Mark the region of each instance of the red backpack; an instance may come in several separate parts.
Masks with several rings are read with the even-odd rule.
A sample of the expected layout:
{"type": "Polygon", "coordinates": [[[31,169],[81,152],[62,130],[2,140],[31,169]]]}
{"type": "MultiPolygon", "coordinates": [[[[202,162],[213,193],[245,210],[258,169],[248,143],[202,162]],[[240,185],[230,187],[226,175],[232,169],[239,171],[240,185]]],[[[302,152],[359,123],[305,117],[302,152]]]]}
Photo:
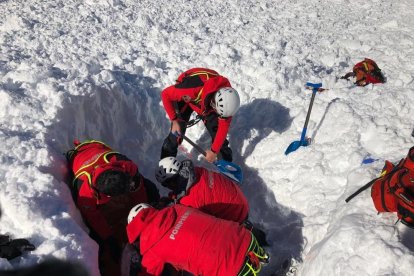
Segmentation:
{"type": "Polygon", "coordinates": [[[386,160],[384,168],[379,178],[374,181],[371,191],[371,195],[374,205],[378,212],[396,212],[399,219],[404,224],[414,229],[414,147],[412,147],[409,152],[406,158],[402,159],[397,165],[394,165],[390,162],[386,160]]]}
{"type": "Polygon", "coordinates": [[[346,75],[340,78],[344,79],[348,80],[351,76],[356,78],[355,84],[359,86],[365,86],[371,83],[373,84],[380,83],[385,83],[385,78],[381,72],[381,70],[376,63],[372,59],[365,58],[364,60],[354,65],[353,71],[346,74],[346,75]]]}
{"type": "MultiPolygon", "coordinates": [[[[120,194],[123,190],[128,188],[127,186],[111,187],[105,187],[108,191],[98,191],[98,182],[108,176],[108,173],[116,172],[123,177],[122,183],[129,183],[133,178],[136,182],[131,182],[137,185],[141,185],[140,175],[138,171],[138,166],[125,156],[119,153],[114,151],[104,143],[96,140],[88,140],[82,143],[76,140],[74,143],[75,144],[75,148],[67,152],[66,156],[69,164],[69,168],[73,173],[74,178],[71,187],[74,198],[77,199],[81,186],[84,181],[79,181],[81,178],[86,181],[98,201],[103,204],[109,202],[108,192],[111,191],[111,195],[120,194]]],[[[130,187],[132,192],[136,187],[130,187]]]]}

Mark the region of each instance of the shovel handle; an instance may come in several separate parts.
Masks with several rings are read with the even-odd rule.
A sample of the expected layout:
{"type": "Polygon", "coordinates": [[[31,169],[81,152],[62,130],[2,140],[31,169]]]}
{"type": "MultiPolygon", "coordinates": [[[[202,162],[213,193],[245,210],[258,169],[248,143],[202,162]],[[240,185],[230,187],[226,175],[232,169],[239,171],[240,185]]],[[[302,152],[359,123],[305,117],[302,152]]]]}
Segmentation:
{"type": "Polygon", "coordinates": [[[187,141],[189,143],[198,151],[205,156],[206,156],[206,153],[203,148],[202,148],[187,137],[184,135],[182,135],[183,139],[187,141]]]}

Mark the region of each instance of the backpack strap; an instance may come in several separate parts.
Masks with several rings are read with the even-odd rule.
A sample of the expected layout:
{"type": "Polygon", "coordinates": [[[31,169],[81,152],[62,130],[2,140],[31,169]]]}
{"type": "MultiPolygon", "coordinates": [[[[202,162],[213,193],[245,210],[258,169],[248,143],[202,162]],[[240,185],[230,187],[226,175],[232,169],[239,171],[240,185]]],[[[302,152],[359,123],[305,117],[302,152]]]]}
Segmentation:
{"type": "Polygon", "coordinates": [[[78,181],[81,176],[84,175],[86,176],[87,182],[90,188],[94,191],[94,195],[96,199],[100,199],[99,191],[94,186],[92,182],[92,178],[91,174],[88,170],[90,167],[98,163],[102,160],[106,164],[110,162],[108,156],[115,154],[123,156],[117,152],[115,152],[110,150],[102,153],[98,156],[91,162],[85,165],[78,169],[72,182],[72,188],[76,189],[78,191],[80,190],[80,186],[84,183],[78,181]]]}

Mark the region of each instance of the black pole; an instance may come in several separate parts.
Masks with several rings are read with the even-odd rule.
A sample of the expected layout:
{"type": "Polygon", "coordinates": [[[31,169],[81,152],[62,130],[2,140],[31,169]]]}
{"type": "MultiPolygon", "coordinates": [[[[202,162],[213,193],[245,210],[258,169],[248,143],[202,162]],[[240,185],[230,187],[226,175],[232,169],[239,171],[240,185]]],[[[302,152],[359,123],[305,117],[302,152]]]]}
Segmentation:
{"type": "Polygon", "coordinates": [[[206,152],[198,145],[194,143],[194,142],[184,135],[182,135],[183,139],[187,141],[189,143],[198,151],[205,156],[206,156],[206,152]]]}
{"type": "Polygon", "coordinates": [[[381,177],[377,178],[376,178],[372,180],[363,186],[351,195],[346,199],[345,198],[346,203],[347,203],[356,196],[362,192],[370,187],[374,182],[380,178],[381,177]]]}
{"type": "Polygon", "coordinates": [[[311,101],[309,106],[307,116],[305,122],[304,127],[306,130],[309,121],[311,112],[312,110],[313,104],[317,90],[314,90],[312,93],[311,101]]]}

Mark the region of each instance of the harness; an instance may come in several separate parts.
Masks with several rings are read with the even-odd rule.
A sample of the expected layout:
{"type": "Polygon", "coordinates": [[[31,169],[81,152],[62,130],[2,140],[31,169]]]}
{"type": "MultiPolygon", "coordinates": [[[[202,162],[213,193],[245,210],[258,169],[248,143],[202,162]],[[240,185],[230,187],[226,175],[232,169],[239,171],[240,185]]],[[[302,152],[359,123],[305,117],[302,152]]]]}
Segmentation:
{"type": "MultiPolygon", "coordinates": [[[[220,75],[211,72],[205,71],[199,71],[192,73],[185,77],[191,77],[204,75],[208,81],[211,78],[209,77],[218,76],[220,75]]],[[[191,101],[192,102],[195,104],[199,104],[201,101],[201,97],[203,90],[203,86],[198,93],[196,98],[191,101]]]]}
{"type": "Polygon", "coordinates": [[[88,182],[89,187],[94,191],[94,195],[96,199],[100,200],[101,198],[100,192],[96,188],[92,183],[92,171],[101,165],[110,163],[108,156],[114,154],[119,154],[119,152],[112,151],[112,149],[104,143],[100,141],[94,140],[90,140],[79,144],[76,146],[71,154],[71,157],[80,152],[82,147],[89,144],[96,143],[102,144],[104,146],[109,149],[103,152],[84,162],[80,168],[75,172],[75,176],[72,182],[72,187],[77,189],[76,183],[81,176],[85,175],[88,182]]]}
{"type": "Polygon", "coordinates": [[[251,232],[251,237],[252,237],[251,241],[246,253],[245,262],[243,266],[237,276],[249,276],[251,275],[255,276],[260,272],[262,267],[262,263],[266,263],[269,261],[269,257],[267,253],[265,251],[259,244],[257,240],[253,234],[251,232]]]}

